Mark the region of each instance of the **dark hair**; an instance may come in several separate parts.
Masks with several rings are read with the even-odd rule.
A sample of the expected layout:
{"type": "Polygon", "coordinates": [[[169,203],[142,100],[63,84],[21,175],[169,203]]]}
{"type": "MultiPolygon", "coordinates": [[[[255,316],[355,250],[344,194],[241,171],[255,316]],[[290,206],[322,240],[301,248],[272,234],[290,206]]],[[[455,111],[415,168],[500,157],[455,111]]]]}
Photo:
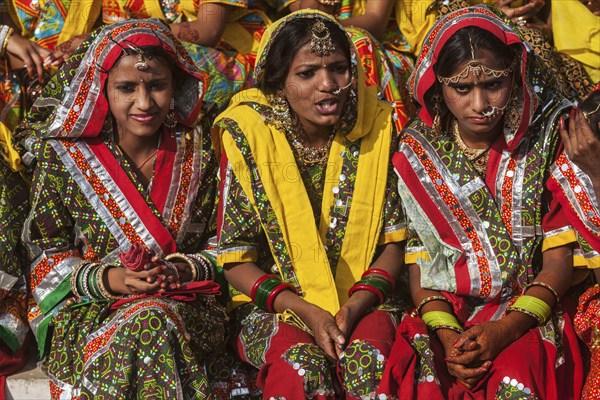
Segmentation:
{"type": "MultiPolygon", "coordinates": [[[[499,68],[507,68],[511,65],[518,53],[517,49],[503,43],[500,39],[490,32],[482,28],[470,26],[459,30],[446,42],[438,55],[437,60],[433,68],[436,75],[447,77],[453,75],[458,67],[463,63],[472,59],[471,49],[473,48],[477,57],[477,52],[483,49],[493,53],[499,64],[499,68]]],[[[441,94],[441,84],[436,80],[435,84],[428,92],[425,97],[427,104],[431,104],[431,97],[436,94],[441,94]]],[[[515,79],[519,76],[519,69],[515,68],[515,79]]]]}
{"type": "MultiPolygon", "coordinates": [[[[310,41],[311,34],[311,30],[317,18],[296,18],[285,25],[277,34],[265,58],[265,63],[256,86],[265,94],[271,94],[275,93],[282,88],[293,60],[300,48],[310,41]]],[[[342,29],[333,22],[327,19],[320,19],[325,24],[329,31],[336,49],[341,50],[346,57],[349,63],[351,58],[350,47],[350,40],[342,29]]]]}
{"type": "MultiPolygon", "coordinates": [[[[176,90],[184,79],[186,75],[178,72],[182,72],[170,55],[160,46],[135,46],[143,52],[146,60],[150,60],[154,59],[158,60],[167,66],[172,71],[173,79],[173,86],[176,90]]],[[[122,45],[123,51],[120,57],[116,60],[111,69],[117,67],[119,63],[124,56],[133,55],[137,54],[134,50],[122,45]]]]}
{"type": "Polygon", "coordinates": [[[588,115],[586,119],[597,138],[600,138],[600,129],[599,125],[600,121],[600,109],[597,108],[600,104],[600,88],[590,94],[584,101],[580,103],[579,108],[586,113],[593,113],[588,115]]]}

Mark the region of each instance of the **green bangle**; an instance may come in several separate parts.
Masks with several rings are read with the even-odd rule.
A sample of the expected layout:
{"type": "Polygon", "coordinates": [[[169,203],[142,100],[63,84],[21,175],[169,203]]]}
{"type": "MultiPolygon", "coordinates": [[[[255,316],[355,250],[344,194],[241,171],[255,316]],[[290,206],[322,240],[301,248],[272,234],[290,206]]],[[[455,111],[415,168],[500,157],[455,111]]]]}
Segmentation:
{"type": "Polygon", "coordinates": [[[81,271],[84,266],[90,263],[89,261],[85,260],[81,260],[75,267],[71,272],[70,283],[71,290],[74,295],[78,297],[82,296],[81,292],[79,289],[78,281],[80,274],[81,271]]]}
{"type": "Polygon", "coordinates": [[[387,280],[378,276],[374,275],[369,275],[355,283],[358,284],[364,284],[373,286],[379,290],[380,290],[384,297],[388,297],[388,296],[391,291],[392,287],[391,283],[387,280]]]}
{"type": "Polygon", "coordinates": [[[267,301],[269,296],[272,291],[283,282],[280,279],[276,277],[271,277],[262,282],[257,288],[254,298],[254,303],[261,309],[268,312],[267,301]]]}
{"type": "Polygon", "coordinates": [[[423,314],[422,319],[428,327],[429,329],[434,330],[445,328],[448,329],[452,329],[462,332],[463,329],[456,317],[452,314],[448,312],[442,311],[431,311],[423,314]]]}
{"type": "Polygon", "coordinates": [[[551,313],[551,309],[549,305],[545,302],[537,297],[526,295],[521,295],[515,302],[512,306],[507,309],[510,311],[518,311],[531,316],[535,318],[541,326],[546,320],[547,320],[551,313]]]}
{"type": "Polygon", "coordinates": [[[95,299],[102,299],[102,294],[99,287],[97,278],[100,267],[100,265],[95,265],[90,271],[87,279],[90,296],[95,299]]]}

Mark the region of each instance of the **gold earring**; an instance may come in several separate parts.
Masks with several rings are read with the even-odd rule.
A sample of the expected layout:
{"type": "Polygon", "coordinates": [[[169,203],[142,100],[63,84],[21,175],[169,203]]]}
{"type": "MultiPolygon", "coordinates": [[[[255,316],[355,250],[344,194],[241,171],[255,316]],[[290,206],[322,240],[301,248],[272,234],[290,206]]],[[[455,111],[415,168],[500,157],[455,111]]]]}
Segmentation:
{"type": "Polygon", "coordinates": [[[434,119],[433,117],[432,129],[436,135],[440,136],[442,135],[441,108],[443,101],[442,96],[437,94],[432,97],[433,105],[434,119]]]}
{"type": "Polygon", "coordinates": [[[289,105],[283,93],[279,92],[279,93],[267,95],[267,101],[271,107],[269,111],[265,113],[265,118],[266,122],[274,126],[275,128],[284,132],[292,132],[294,128],[292,117],[289,105]]]}
{"type": "Polygon", "coordinates": [[[170,109],[166,116],[164,123],[164,126],[169,129],[173,129],[176,127],[177,123],[177,119],[174,110],[175,106],[174,102],[174,98],[172,98],[171,101],[170,105],[170,109]]]}

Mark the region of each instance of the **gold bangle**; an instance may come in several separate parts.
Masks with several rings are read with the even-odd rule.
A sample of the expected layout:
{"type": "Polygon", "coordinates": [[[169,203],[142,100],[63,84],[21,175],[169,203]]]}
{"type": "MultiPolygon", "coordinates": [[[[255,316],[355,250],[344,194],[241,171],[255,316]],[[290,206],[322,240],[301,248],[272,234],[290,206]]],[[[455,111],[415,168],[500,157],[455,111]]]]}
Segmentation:
{"type": "Polygon", "coordinates": [[[85,260],[82,259],[73,269],[71,273],[70,282],[71,290],[74,295],[78,297],[82,296],[77,289],[77,276],[83,266],[90,263],[89,261],[85,260]]]}
{"type": "Polygon", "coordinates": [[[104,283],[104,274],[107,269],[114,268],[118,268],[111,264],[106,263],[102,263],[99,268],[97,275],[97,281],[100,291],[105,298],[111,300],[119,300],[125,296],[121,295],[115,295],[109,292],[104,283]]]}
{"type": "Polygon", "coordinates": [[[446,325],[440,324],[442,325],[436,325],[436,326],[431,328],[434,332],[440,329],[447,329],[452,330],[458,333],[463,333],[464,331],[464,330],[452,325],[446,325]]]}
{"type": "Polygon", "coordinates": [[[549,285],[544,282],[539,281],[535,281],[526,286],[526,291],[533,286],[538,286],[542,287],[546,289],[552,293],[555,299],[556,303],[555,305],[558,305],[560,301],[560,298],[556,290],[549,285]]]}
{"type": "Polygon", "coordinates": [[[540,326],[543,322],[540,317],[536,314],[524,308],[511,306],[506,310],[511,311],[516,311],[522,313],[531,317],[535,319],[538,323],[540,326]]]}
{"type": "Polygon", "coordinates": [[[420,315],[421,313],[421,309],[428,303],[432,301],[443,301],[449,304],[450,304],[449,300],[445,297],[441,295],[435,295],[424,298],[418,305],[417,307],[417,311],[420,315]]]}
{"type": "Polygon", "coordinates": [[[185,262],[189,267],[191,272],[192,278],[189,282],[193,282],[196,281],[197,277],[197,272],[195,268],[195,264],[192,258],[187,255],[183,253],[175,252],[177,253],[172,253],[163,258],[165,259],[163,260],[171,262],[174,260],[179,260],[185,262]]]}

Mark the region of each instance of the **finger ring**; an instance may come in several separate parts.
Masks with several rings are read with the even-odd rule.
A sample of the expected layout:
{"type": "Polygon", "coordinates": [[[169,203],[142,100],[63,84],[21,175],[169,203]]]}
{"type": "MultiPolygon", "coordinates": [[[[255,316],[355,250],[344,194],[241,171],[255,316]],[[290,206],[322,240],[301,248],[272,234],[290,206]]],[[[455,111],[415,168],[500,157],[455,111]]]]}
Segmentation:
{"type": "Polygon", "coordinates": [[[517,19],[517,25],[520,27],[522,27],[526,25],[527,24],[527,20],[524,17],[520,16],[517,19]]]}

